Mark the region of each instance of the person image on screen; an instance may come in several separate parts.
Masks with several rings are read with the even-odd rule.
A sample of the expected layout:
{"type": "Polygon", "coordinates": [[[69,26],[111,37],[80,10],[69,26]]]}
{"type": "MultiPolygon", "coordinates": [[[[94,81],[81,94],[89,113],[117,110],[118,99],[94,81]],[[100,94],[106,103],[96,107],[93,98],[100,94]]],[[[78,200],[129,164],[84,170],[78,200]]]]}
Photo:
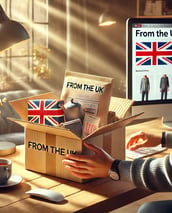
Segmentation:
{"type": "MultiPolygon", "coordinates": [[[[127,160],[122,160],[116,159],[112,157],[106,152],[102,149],[87,142],[84,142],[85,147],[93,151],[94,155],[75,155],[71,154],[67,155],[63,161],[65,168],[69,170],[73,175],[79,178],[85,179],[103,177],[108,177],[108,176],[112,178],[111,174],[113,173],[117,174],[113,178],[115,181],[120,180],[130,182],[136,186],[136,187],[146,189],[155,192],[167,192],[172,191],[172,153],[161,158],[148,158],[144,159],[140,158],[134,159],[133,161],[127,160]]],[[[133,150],[138,148],[142,146],[155,146],[161,143],[161,137],[155,136],[151,134],[146,134],[141,131],[130,136],[127,142],[127,148],[133,150]]],[[[172,198],[171,200],[157,201],[149,202],[144,204],[138,209],[138,213],[147,213],[151,212],[162,213],[172,212],[172,198]]],[[[165,138],[167,145],[171,143],[172,145],[172,132],[167,132],[165,138]]]]}
{"type": "Polygon", "coordinates": [[[148,95],[150,90],[150,86],[149,79],[147,76],[148,75],[143,75],[145,76],[141,79],[140,88],[140,92],[142,95],[142,101],[145,101],[145,97],[146,97],[146,101],[148,101],[148,95]]]}
{"type": "Polygon", "coordinates": [[[160,88],[161,96],[161,100],[167,100],[167,93],[169,90],[169,80],[166,74],[165,74],[161,77],[160,82],[160,88]]]}

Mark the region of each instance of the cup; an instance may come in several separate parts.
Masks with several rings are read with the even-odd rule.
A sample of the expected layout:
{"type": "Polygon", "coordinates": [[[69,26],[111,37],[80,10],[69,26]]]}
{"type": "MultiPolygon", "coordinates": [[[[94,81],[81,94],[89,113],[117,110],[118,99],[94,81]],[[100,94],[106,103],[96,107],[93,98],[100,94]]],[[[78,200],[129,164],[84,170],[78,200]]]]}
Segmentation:
{"type": "Polygon", "coordinates": [[[0,185],[6,184],[9,179],[11,176],[12,167],[12,163],[11,160],[6,159],[2,158],[0,158],[0,185]]]}

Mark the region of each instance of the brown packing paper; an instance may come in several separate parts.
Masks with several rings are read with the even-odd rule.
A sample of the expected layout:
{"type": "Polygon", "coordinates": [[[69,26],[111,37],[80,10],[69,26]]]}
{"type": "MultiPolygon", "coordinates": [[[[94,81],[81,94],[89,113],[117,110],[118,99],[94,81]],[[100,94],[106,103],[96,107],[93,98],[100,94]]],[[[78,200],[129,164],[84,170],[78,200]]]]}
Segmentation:
{"type": "Polygon", "coordinates": [[[111,78],[99,76],[88,74],[70,71],[66,70],[65,77],[62,90],[61,97],[60,99],[65,100],[66,102],[72,98],[76,100],[81,104],[84,111],[92,114],[100,118],[100,126],[107,124],[107,120],[110,101],[112,93],[112,89],[113,79],[111,78]]]}
{"type": "Polygon", "coordinates": [[[125,99],[116,97],[111,97],[111,99],[109,107],[109,111],[115,112],[115,116],[119,119],[121,119],[125,117],[126,117],[126,115],[131,106],[133,105],[134,101],[129,99],[125,99]]]}

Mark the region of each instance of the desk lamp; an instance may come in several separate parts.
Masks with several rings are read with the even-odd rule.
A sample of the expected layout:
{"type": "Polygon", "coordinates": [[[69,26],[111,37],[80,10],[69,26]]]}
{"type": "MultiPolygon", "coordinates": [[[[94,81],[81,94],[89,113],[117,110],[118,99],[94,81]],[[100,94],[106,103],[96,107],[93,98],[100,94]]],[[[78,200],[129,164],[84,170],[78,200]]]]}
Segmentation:
{"type": "MultiPolygon", "coordinates": [[[[0,51],[6,50],[8,48],[21,41],[25,40],[29,38],[29,36],[27,32],[21,24],[15,21],[9,19],[5,13],[1,5],[0,6],[0,51]]],[[[16,150],[15,144],[10,142],[0,142],[0,156],[4,156],[15,152],[16,150]]]]}
{"type": "Polygon", "coordinates": [[[5,13],[1,5],[0,6],[0,51],[4,50],[8,48],[21,41],[25,40],[29,38],[29,36],[27,32],[21,24],[13,20],[12,19],[11,21],[5,13]]]}

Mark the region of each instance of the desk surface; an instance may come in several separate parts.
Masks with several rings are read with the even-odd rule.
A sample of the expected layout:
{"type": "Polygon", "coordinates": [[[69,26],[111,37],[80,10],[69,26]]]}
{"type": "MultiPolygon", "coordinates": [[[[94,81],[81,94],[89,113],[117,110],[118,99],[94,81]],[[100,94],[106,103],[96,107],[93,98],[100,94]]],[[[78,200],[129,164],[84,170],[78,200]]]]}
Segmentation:
{"type": "MultiPolygon", "coordinates": [[[[130,203],[140,198],[140,199],[150,194],[148,192],[138,189],[136,189],[133,185],[119,181],[116,182],[108,178],[92,180],[91,182],[81,184],[66,180],[55,177],[48,176],[27,170],[24,167],[24,145],[18,146],[17,147],[16,153],[15,153],[6,157],[13,161],[13,174],[22,176],[23,180],[20,184],[16,186],[3,189],[0,189],[0,212],[7,213],[8,212],[16,213],[20,212],[24,213],[29,212],[27,213],[34,212],[38,213],[51,212],[49,213],[58,212],[101,212],[107,212],[125,205],[130,203]],[[30,198],[30,196],[24,193],[27,191],[35,188],[45,188],[52,189],[56,191],[61,192],[65,197],[65,201],[59,204],[55,204],[50,202],[47,202],[37,199],[30,198]]],[[[131,134],[131,125],[128,130],[131,134]]],[[[134,130],[136,130],[136,126],[134,124],[134,130]]]]}
{"type": "Polygon", "coordinates": [[[128,198],[130,192],[136,190],[131,184],[127,184],[122,182],[115,182],[108,178],[106,179],[101,179],[93,180],[87,183],[82,184],[54,177],[44,175],[24,169],[24,145],[18,146],[17,147],[16,153],[8,156],[13,162],[13,174],[21,175],[23,179],[22,183],[14,187],[2,189],[0,189],[0,212],[6,213],[13,212],[37,212],[35,213],[42,212],[78,212],[93,212],[94,208],[102,210],[98,212],[106,212],[114,208],[118,208],[120,206],[124,204],[119,201],[120,196],[128,198]],[[31,198],[24,193],[27,191],[35,188],[46,188],[61,192],[65,197],[65,202],[58,204],[51,203],[36,199],[31,198]]]}

